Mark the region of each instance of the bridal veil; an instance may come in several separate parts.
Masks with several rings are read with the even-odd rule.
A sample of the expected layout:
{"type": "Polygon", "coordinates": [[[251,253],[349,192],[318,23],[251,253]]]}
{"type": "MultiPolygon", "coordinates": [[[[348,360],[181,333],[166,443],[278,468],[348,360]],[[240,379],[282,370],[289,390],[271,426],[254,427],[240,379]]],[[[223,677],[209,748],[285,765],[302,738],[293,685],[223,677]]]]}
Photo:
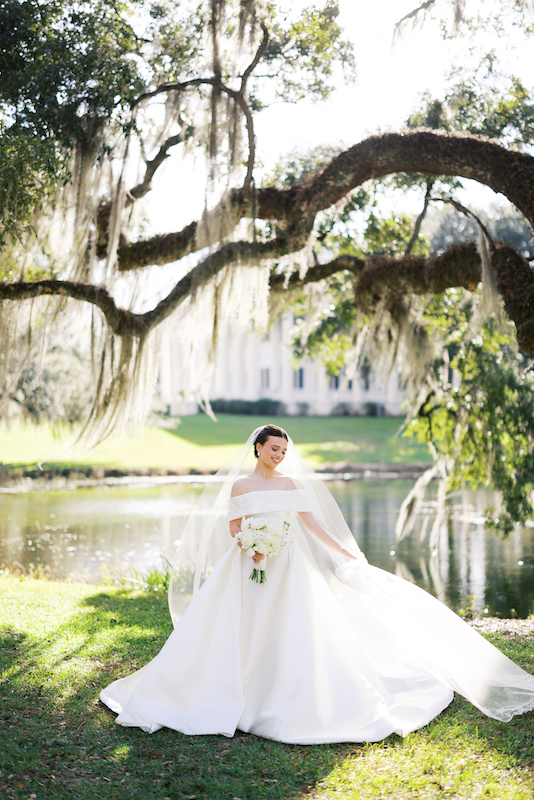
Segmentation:
{"type": "MultiPolygon", "coordinates": [[[[286,457],[280,468],[305,494],[310,509],[329,535],[357,557],[355,561],[344,558],[325,546],[309,533],[297,516],[296,523],[298,542],[307,559],[323,577],[337,601],[340,614],[345,616],[379,673],[386,676],[407,677],[414,668],[426,671],[464,696],[487,715],[503,721],[534,708],[534,678],[505,656],[438,600],[413,584],[368,564],[353,537],[336,502],[324,484],[297,452],[293,442],[289,439],[286,457]]],[[[186,524],[174,560],[169,591],[169,608],[175,626],[188,605],[220,559],[235,543],[228,531],[228,504],[234,482],[254,469],[253,443],[263,426],[254,430],[241,450],[215,477],[201,495],[186,524]]]]}

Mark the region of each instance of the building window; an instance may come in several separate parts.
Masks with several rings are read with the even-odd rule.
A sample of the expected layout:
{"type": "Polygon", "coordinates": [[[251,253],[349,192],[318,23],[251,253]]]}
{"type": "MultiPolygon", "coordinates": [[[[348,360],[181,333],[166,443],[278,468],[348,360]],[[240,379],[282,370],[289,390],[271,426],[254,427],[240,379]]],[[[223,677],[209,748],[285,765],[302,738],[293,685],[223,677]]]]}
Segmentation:
{"type": "Polygon", "coordinates": [[[329,388],[333,390],[335,390],[339,389],[339,385],[340,381],[339,375],[334,375],[336,376],[331,376],[329,380],[329,388]]]}
{"type": "Polygon", "coordinates": [[[304,388],[304,370],[302,367],[294,371],[293,380],[293,387],[300,389],[304,388]]]}
{"type": "Polygon", "coordinates": [[[349,379],[347,386],[348,390],[352,390],[353,386],[353,382],[352,379],[349,379]]]}
{"type": "Polygon", "coordinates": [[[371,366],[367,358],[365,358],[360,368],[360,375],[364,390],[368,391],[370,387],[371,366]]]}
{"type": "Polygon", "coordinates": [[[269,368],[261,369],[260,376],[260,383],[262,389],[266,389],[270,388],[270,372],[269,368]]]}

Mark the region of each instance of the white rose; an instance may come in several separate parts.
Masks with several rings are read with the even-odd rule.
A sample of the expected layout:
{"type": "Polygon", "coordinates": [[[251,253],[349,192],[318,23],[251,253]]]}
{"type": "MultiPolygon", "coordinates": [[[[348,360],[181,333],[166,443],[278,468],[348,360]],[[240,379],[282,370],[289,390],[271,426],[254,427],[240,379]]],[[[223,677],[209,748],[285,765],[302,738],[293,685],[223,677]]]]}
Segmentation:
{"type": "Polygon", "coordinates": [[[267,532],[270,534],[279,534],[280,532],[280,526],[276,523],[272,522],[268,522],[266,526],[267,532]]]}

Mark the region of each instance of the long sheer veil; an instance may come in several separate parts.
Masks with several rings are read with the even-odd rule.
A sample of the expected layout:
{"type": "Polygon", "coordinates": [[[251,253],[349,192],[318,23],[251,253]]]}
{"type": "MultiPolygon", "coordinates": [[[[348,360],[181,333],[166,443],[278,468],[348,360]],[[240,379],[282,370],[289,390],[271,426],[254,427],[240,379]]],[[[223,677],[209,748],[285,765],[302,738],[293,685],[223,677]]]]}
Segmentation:
{"type": "MultiPolygon", "coordinates": [[[[213,480],[202,493],[189,517],[178,545],[172,568],[169,592],[169,606],[173,624],[177,623],[194,596],[220,559],[235,543],[229,534],[228,515],[228,504],[234,482],[254,469],[256,463],[253,451],[253,444],[263,425],[253,431],[240,451],[217,472],[213,480]]],[[[286,456],[279,470],[293,479],[297,488],[305,492],[308,505],[327,532],[347,550],[358,556],[359,566],[363,567],[367,562],[358,547],[335,500],[315,472],[298,453],[292,440],[289,436],[286,456]]],[[[297,518],[294,523],[299,526],[301,544],[329,582],[334,576],[336,568],[348,560],[320,543],[309,534],[297,518]]]]}
{"type": "MultiPolygon", "coordinates": [[[[534,708],[534,678],[505,656],[438,600],[413,584],[368,564],[358,547],[335,500],[314,471],[299,455],[293,443],[289,438],[286,457],[280,468],[306,496],[308,506],[330,536],[355,556],[355,560],[344,558],[322,544],[308,532],[297,517],[298,544],[311,566],[322,574],[338,602],[337,606],[351,626],[361,645],[382,675],[413,675],[414,667],[423,675],[431,673],[460,693],[489,716],[506,721],[514,715],[534,708]]],[[[229,534],[228,503],[235,480],[254,469],[253,442],[264,425],[252,432],[243,448],[217,474],[214,481],[204,490],[188,520],[176,552],[169,590],[169,607],[175,626],[192,599],[223,555],[236,544],[229,534]]]]}

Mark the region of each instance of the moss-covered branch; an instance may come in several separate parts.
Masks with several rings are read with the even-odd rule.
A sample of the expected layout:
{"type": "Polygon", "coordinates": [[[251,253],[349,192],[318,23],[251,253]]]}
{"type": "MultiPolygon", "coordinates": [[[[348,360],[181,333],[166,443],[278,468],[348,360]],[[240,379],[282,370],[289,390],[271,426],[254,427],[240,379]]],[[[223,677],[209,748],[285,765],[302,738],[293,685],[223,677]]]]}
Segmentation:
{"type": "MultiPolygon", "coordinates": [[[[273,270],[270,279],[271,290],[281,292],[325,279],[338,272],[349,271],[355,275],[355,302],[361,310],[372,314],[383,297],[388,297],[393,302],[408,294],[439,294],[451,287],[463,287],[473,291],[481,279],[481,262],[476,246],[470,243],[454,246],[438,257],[426,259],[415,257],[400,258],[371,257],[366,260],[344,254],[328,263],[315,265],[302,278],[297,271],[288,276],[273,270]]],[[[289,245],[285,239],[275,239],[269,242],[257,243],[243,241],[228,243],[209,256],[179,281],[166,297],[151,310],[142,314],[136,314],[118,307],[107,289],[87,284],[57,280],[29,282],[0,283],[0,300],[18,301],[48,295],[66,296],[95,305],[101,310],[114,334],[139,336],[150,331],[166,318],[195,290],[202,287],[222,269],[236,262],[257,263],[263,259],[279,257],[289,245]]],[[[522,256],[507,245],[495,249],[492,261],[507,313],[516,326],[520,345],[526,352],[534,353],[534,282],[534,273],[522,256]]],[[[292,244],[294,250],[299,249],[299,241],[292,244]]]]}
{"type": "MultiPolygon", "coordinates": [[[[314,223],[316,214],[340,201],[353,190],[371,179],[401,172],[408,172],[444,176],[457,176],[475,180],[506,196],[534,227],[534,158],[526,154],[507,149],[496,143],[477,137],[424,130],[403,134],[391,133],[371,137],[338,155],[321,171],[289,189],[266,187],[258,189],[254,203],[251,189],[246,187],[232,192],[228,201],[235,226],[244,217],[284,222],[288,241],[296,238],[305,240],[314,223]]],[[[199,222],[193,222],[181,231],[157,236],[131,243],[123,241],[119,248],[118,261],[120,270],[129,270],[151,265],[165,265],[212,242],[198,241],[199,222]]]]}

